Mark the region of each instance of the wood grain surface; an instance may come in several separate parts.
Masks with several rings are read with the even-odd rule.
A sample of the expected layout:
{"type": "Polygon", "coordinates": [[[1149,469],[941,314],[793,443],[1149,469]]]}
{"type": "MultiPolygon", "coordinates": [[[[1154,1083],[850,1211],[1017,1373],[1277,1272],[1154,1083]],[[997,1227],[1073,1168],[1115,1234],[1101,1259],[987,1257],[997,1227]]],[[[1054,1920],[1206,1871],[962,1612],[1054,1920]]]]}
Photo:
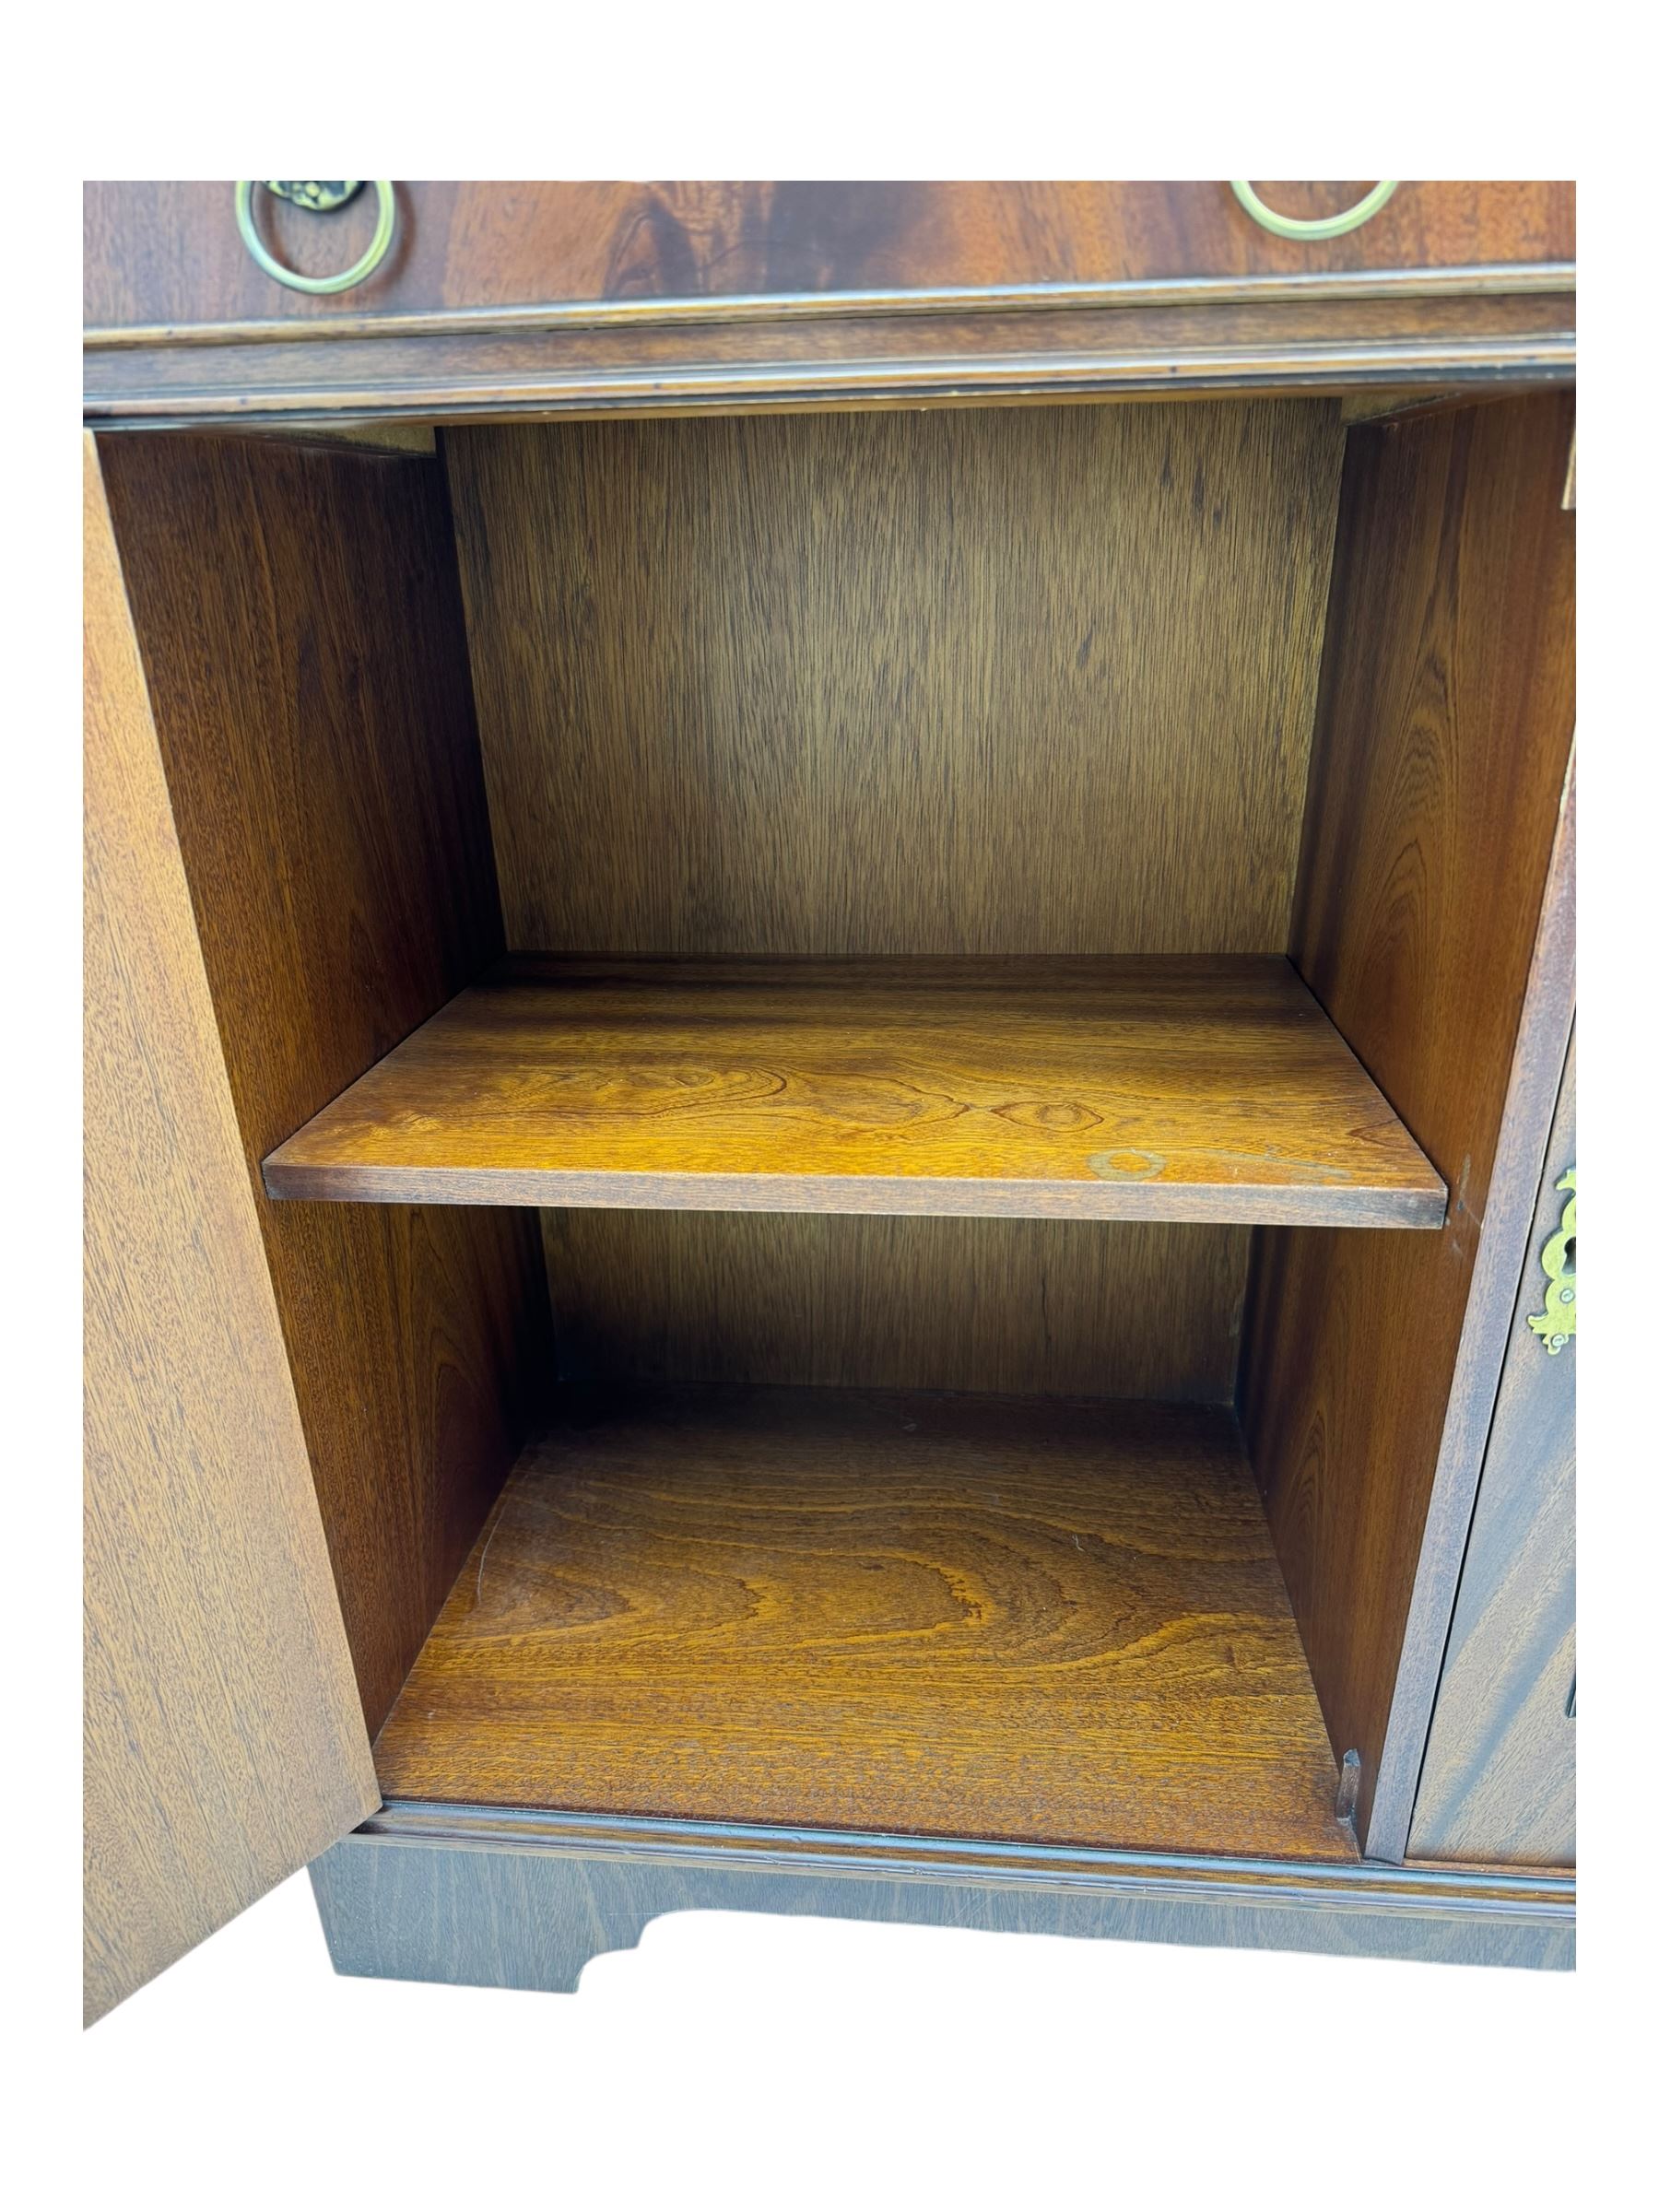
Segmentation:
{"type": "MultiPolygon", "coordinates": [[[[89,182],[85,188],[85,321],[90,324],[177,324],[270,316],[324,324],[345,314],[543,301],[927,288],[1396,268],[1572,260],[1575,192],[1571,182],[1406,182],[1373,220],[1350,235],[1309,245],[1274,237],[1244,214],[1225,182],[399,182],[399,234],[382,268],[347,296],[316,297],[287,291],[255,266],[237,236],[230,182],[89,182]]],[[[274,253],[301,273],[324,274],[350,265],[367,247],[375,215],[368,191],[343,210],[322,218],[258,194],[260,224],[274,253]]],[[[1354,203],[1369,183],[1257,182],[1267,205],[1297,217],[1331,215],[1354,203]]]]}
{"type": "Polygon", "coordinates": [[[522,1461],[378,1740],[377,1767],[387,1796],[978,1837],[1329,1857],[1353,1849],[1335,1807],[1335,1769],[1232,1417],[1224,1411],[905,1394],[675,1391],[569,1394],[560,1421],[522,1461]]]}
{"type": "MultiPolygon", "coordinates": [[[[1360,1836],[1374,1856],[1401,1854],[1571,1012],[1571,943],[1547,961],[1530,1043],[1522,1025],[1562,813],[1573,721],[1573,527],[1559,504],[1573,418],[1571,399],[1547,395],[1351,431],[1291,955],[1312,989],[1425,1148],[1452,1192],[1447,1224],[1433,1239],[1265,1231],[1257,1240],[1240,1377],[1245,1431],[1335,1745],[1361,1753],[1360,1836]],[[1516,1071],[1522,1078],[1505,1170],[1496,1172],[1516,1071]]],[[[1570,871],[1555,900],[1571,912],[1570,871]]]]}
{"type": "Polygon", "coordinates": [[[560,1379],[884,1387],[1134,1398],[1214,1405],[1232,1403],[1250,1231],[1244,1228],[1178,1224],[571,1209],[542,1215],[560,1379]]]}
{"type": "Polygon", "coordinates": [[[1551,1356],[1528,1324],[1528,1313],[1541,1311],[1547,1281],[1537,1262],[1547,1240],[1559,1230],[1566,1199],[1556,1184],[1576,1162],[1576,1065],[1571,1047],[1529,1237],[1530,1264],[1523,1275],[1412,1822],[1410,1853],[1440,1860],[1550,1866],[1573,1864],[1575,1853],[1575,1723],[1567,1711],[1575,1683],[1575,1345],[1551,1356]]]}
{"type": "MultiPolygon", "coordinates": [[[[443,482],[434,464],[241,440],[117,440],[103,457],[210,987],[253,1181],[261,1157],[434,1011],[500,950],[500,925],[443,482]]],[[[371,1727],[385,1713],[528,1430],[535,1382],[549,1359],[544,1272],[534,1217],[486,1212],[276,1207],[256,1198],[343,1608],[371,1727]]]]}
{"type": "Polygon", "coordinates": [[[1286,960],[1263,959],[1029,962],[574,962],[520,955],[456,999],[269,1156],[265,1182],[272,1197],[465,1205],[575,1205],[1216,1221],[1295,1221],[1438,1228],[1445,1188],[1286,960]]]}
{"type": "Polygon", "coordinates": [[[480,1813],[475,1808],[392,1806],[312,1865],[312,1881],[337,1972],[492,1987],[574,1991],[584,1964],[603,1951],[634,1946],[655,1915],[677,1911],[744,1911],[1051,1935],[1559,1970],[1573,1966],[1575,1891],[1571,1878],[1376,1866],[1347,1856],[1329,1863],[982,1847],[855,1835],[713,1830],[682,1824],[480,1813]]]}
{"type": "Polygon", "coordinates": [[[1150,299],[1112,294],[1104,305],[1018,295],[1010,302],[893,300],[826,317],[822,295],[712,316],[696,302],[660,317],[639,311],[494,311],[484,322],[363,316],[347,324],[279,323],[100,341],[83,353],[86,417],[105,427],[303,425],[359,420],[426,423],[1017,406],[1068,399],[1342,394],[1405,385],[1479,393],[1571,382],[1577,359],[1572,271],[1553,267],[1488,289],[1463,281],[1436,292],[1419,276],[1377,285],[1347,278],[1305,290],[1275,279],[1265,300],[1245,285],[1189,298],[1159,285],[1150,299]]]}
{"type": "Polygon", "coordinates": [[[95,2018],[352,1827],[379,1800],[149,709],[95,452],[86,441],[85,1339],[85,2006],[95,2018]]]}
{"type": "Polygon", "coordinates": [[[1334,401],[461,430],[445,434],[508,944],[515,951],[726,955],[1283,953],[1297,854],[1343,438],[1334,401]]]}

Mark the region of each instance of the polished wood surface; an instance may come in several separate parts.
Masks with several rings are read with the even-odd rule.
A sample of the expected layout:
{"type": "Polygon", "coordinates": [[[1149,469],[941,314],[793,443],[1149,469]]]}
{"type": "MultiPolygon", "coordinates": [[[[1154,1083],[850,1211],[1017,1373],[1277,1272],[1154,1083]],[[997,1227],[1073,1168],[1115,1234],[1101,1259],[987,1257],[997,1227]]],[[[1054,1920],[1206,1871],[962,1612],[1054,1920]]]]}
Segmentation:
{"type": "Polygon", "coordinates": [[[1574,1884],[1569,1879],[1368,1865],[1348,1855],[1327,1863],[1110,1853],[989,1850],[905,1837],[711,1830],[684,1824],[482,1813],[476,1808],[391,1806],[313,1865],[312,1875],[335,1966],[340,1973],[494,1987],[573,1991],[585,1963],[603,1951],[634,1946],[653,1917],[672,1911],[747,1911],[1049,1935],[1559,1970],[1574,1962],[1574,1884]]]}
{"type": "Polygon", "coordinates": [[[86,449],[85,1328],[85,2009],[95,2018],[345,1832],[379,1801],[155,735],[95,452],[86,449]]]}
{"type": "MultiPolygon", "coordinates": [[[[1224,182],[420,182],[397,184],[399,233],[382,270],[347,296],[312,297],[286,289],[253,265],[237,235],[230,182],[88,182],[84,192],[85,320],[89,325],[214,323],[270,316],[318,324],[352,312],[485,307],[525,302],[922,288],[1571,261],[1574,252],[1574,188],[1571,182],[1409,182],[1359,231],[1311,244],[1275,238],[1245,214],[1224,182]]],[[[368,190],[344,209],[323,218],[259,194],[258,220],[273,253],[302,274],[324,275],[352,265],[368,244],[375,217],[368,190]]],[[[1292,217],[1326,216],[1354,204],[1368,182],[1257,182],[1267,205],[1292,217]]]]}
{"type": "Polygon", "coordinates": [[[963,1390],[1231,1404],[1250,1232],[1241,1226],[574,1209],[542,1216],[560,1378],[580,1381],[656,1381],[963,1390]]]}
{"type": "Polygon", "coordinates": [[[244,327],[239,341],[218,330],[88,346],[83,360],[87,418],[108,428],[296,426],[368,419],[416,423],[896,408],[953,408],[1155,395],[1159,402],[1218,394],[1345,394],[1407,385],[1490,392],[1571,382],[1575,360],[1575,302],[1570,269],[1494,289],[1424,290],[1425,278],[1380,283],[1329,278],[1318,291],[1275,280],[1262,300],[1254,284],[1189,297],[1112,295],[1104,306],[1021,296],[996,308],[945,298],[922,313],[906,298],[826,319],[817,299],[779,306],[773,317],[725,308],[716,321],[694,302],[675,311],[532,311],[489,325],[409,329],[396,318],[244,327]]]}
{"type": "Polygon", "coordinates": [[[570,1394],[562,1418],[523,1459],[377,1742],[377,1768],[387,1797],[976,1837],[1332,1858],[1353,1849],[1335,1809],[1335,1768],[1231,1415],[1223,1411],[946,1395],[687,1390],[570,1394]]]}
{"type": "Polygon", "coordinates": [[[1575,1723],[1567,1711],[1575,1685],[1575,1346],[1550,1356],[1527,1319],[1542,1308],[1547,1281],[1537,1263],[1545,1243],[1559,1228],[1565,1198],[1556,1184],[1576,1162],[1576,1067],[1571,1048],[1510,1331],[1505,1364],[1412,1821],[1411,1854],[1440,1860],[1550,1866],[1573,1864],[1575,1853],[1575,1723]]]}
{"type": "Polygon", "coordinates": [[[509,947],[518,950],[662,954],[1282,953],[1287,938],[1343,439],[1333,403],[1261,404],[463,431],[445,435],[509,947]]]}
{"type": "MultiPolygon", "coordinates": [[[[1224,183],[703,182],[401,184],[399,239],[379,273],[347,296],[298,295],[260,272],[236,238],[228,183],[89,184],[86,195],[86,408],[103,423],[522,416],[724,408],[936,406],[1054,394],[1326,389],[1571,378],[1573,361],[1573,187],[1569,183],[1409,182],[1359,232],[1311,243],[1277,239],[1250,219],[1224,183]]],[[[344,266],[368,239],[367,196],[325,218],[259,197],[277,253],[310,272],[344,266]]],[[[1269,203],[1294,214],[1328,214],[1352,202],[1360,185],[1266,183],[1269,203]]]]}
{"type": "MultiPolygon", "coordinates": [[[[261,1157],[434,1011],[500,948],[500,926],[443,483],[432,462],[281,447],[265,441],[120,441],[105,453],[111,496],[231,1089],[252,1176],[261,1157]]],[[[502,1213],[275,1207],[256,1199],[347,1630],[371,1728],[389,1706],[525,1435],[535,1381],[548,1359],[545,1282],[534,1218],[502,1213]]]]}
{"type": "Polygon", "coordinates": [[[1571,1000],[1571,945],[1543,960],[1535,1018],[1523,1021],[1536,951],[1571,900],[1565,879],[1547,901],[1571,741],[1573,523],[1559,504],[1571,431],[1571,401],[1549,395],[1351,431],[1291,954],[1308,982],[1444,1177],[1453,1196],[1438,1237],[1356,1239],[1312,1230],[1258,1237],[1240,1378],[1245,1431],[1335,1745],[1362,1757],[1359,1834],[1373,1856],[1401,1854],[1559,1070],[1571,1000]]]}
{"type": "Polygon", "coordinates": [[[264,1176],[271,1197],[478,1206],[570,1205],[1070,1218],[1102,1220],[1294,1221],[1437,1229],[1444,1216],[1445,1187],[1288,963],[1281,959],[869,962],[583,962],[520,954],[452,1003],[269,1156],[264,1176]]]}

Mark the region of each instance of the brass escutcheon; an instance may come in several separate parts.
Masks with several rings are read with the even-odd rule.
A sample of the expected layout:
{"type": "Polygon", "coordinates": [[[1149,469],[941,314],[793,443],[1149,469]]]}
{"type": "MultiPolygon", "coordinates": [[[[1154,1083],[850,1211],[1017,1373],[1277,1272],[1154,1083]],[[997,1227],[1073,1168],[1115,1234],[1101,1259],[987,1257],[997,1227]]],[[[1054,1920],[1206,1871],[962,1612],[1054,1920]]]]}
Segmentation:
{"type": "Polygon", "coordinates": [[[1528,1315],[1528,1325],[1544,1342],[1546,1350],[1553,1357],[1576,1335],[1576,1167],[1566,1171],[1554,1188],[1569,1194],[1559,1228],[1544,1245],[1540,1262],[1548,1282],[1544,1312],[1528,1315]]]}

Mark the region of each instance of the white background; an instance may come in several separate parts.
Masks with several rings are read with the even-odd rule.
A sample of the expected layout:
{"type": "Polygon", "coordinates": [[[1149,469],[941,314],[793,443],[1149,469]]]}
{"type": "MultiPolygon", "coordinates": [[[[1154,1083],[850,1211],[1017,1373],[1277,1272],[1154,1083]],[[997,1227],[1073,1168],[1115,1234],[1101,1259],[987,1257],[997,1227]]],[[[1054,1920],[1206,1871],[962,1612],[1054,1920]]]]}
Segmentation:
{"type": "Polygon", "coordinates": [[[7,1747],[13,2202],[366,2206],[1617,2206],[1651,2194],[1655,1288],[1653,136],[1634,11],[1162,8],[34,10],[7,32],[4,1082],[7,1747]],[[732,1916],[674,1917],[599,1959],[575,1999],[335,1980],[301,1876],[81,2037],[77,2021],[78,180],[314,167],[405,176],[1209,176],[1242,172],[1581,177],[1582,1156],[1591,1288],[1581,1367],[1582,1971],[1575,1978],[732,1916]]]}
{"type": "Polygon", "coordinates": [[[498,2189],[535,2205],[1031,2207],[1058,2197],[1090,2205],[1308,2206],[1568,2205],[1585,2166],[1570,2114],[1583,1977],[725,1914],[677,1914],[650,1924],[640,1947],[590,1962],[575,1997],[334,1979],[303,1874],[120,2008],[86,2037],[78,2071],[100,2174],[163,2173],[187,2204],[208,2204],[214,2176],[303,2181],[305,2199],[346,2206],[391,2186],[418,2204],[488,2203],[498,2189]]]}

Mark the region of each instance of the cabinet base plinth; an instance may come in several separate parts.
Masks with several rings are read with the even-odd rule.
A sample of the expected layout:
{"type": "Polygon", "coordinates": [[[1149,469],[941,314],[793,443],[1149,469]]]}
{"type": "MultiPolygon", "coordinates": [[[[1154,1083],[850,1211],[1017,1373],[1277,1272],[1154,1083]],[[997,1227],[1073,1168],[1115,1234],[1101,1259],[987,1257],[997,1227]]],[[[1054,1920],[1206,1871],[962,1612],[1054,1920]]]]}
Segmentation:
{"type": "Polygon", "coordinates": [[[636,1945],[651,1919],[683,1910],[742,1911],[1062,1936],[1559,1970],[1574,1965],[1574,1884],[1571,1877],[1517,1872],[1191,1858],[945,1843],[931,1840],[697,1827],[692,1824],[590,1820],[575,1815],[479,1814],[452,1807],[388,1812],[312,1864],[312,1881],[335,1966],[343,1974],[571,1993],[590,1958],[636,1945]]]}

